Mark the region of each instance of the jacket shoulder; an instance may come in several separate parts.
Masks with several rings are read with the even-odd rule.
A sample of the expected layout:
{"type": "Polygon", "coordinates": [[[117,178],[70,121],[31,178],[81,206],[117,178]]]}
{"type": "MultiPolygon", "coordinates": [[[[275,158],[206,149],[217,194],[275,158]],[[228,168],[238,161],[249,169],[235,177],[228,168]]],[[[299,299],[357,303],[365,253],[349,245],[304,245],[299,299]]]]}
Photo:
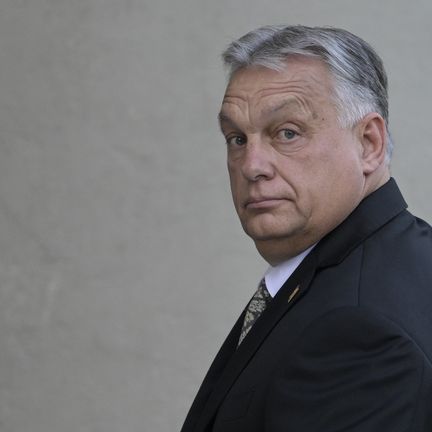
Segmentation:
{"type": "Polygon", "coordinates": [[[397,323],[369,308],[358,306],[347,306],[330,310],[316,319],[302,332],[295,350],[286,360],[274,378],[269,396],[269,418],[274,418],[274,431],[286,420],[294,429],[307,431],[326,430],[349,430],[377,430],[412,431],[414,422],[426,421],[429,416],[423,406],[425,398],[419,396],[426,388],[431,390],[431,372],[424,355],[415,342],[397,323]]]}
{"type": "Polygon", "coordinates": [[[396,218],[387,224],[364,242],[362,249],[360,271],[358,286],[358,305],[368,307],[385,316],[405,330],[430,358],[432,358],[432,341],[430,337],[432,330],[432,316],[430,312],[432,308],[432,228],[424,221],[413,216],[409,212],[405,211],[396,218]]]}

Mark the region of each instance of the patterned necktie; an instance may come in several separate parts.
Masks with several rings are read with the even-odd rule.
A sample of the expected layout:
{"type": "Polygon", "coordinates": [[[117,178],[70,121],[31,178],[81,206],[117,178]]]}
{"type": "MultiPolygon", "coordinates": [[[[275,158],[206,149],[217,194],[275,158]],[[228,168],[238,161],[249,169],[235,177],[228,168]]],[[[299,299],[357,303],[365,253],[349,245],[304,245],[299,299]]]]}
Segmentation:
{"type": "Polygon", "coordinates": [[[264,277],[260,282],[258,288],[250,302],[247,307],[246,313],[244,319],[243,325],[238,344],[239,346],[243,340],[254,324],[255,322],[268,305],[272,299],[266,287],[264,277]]]}

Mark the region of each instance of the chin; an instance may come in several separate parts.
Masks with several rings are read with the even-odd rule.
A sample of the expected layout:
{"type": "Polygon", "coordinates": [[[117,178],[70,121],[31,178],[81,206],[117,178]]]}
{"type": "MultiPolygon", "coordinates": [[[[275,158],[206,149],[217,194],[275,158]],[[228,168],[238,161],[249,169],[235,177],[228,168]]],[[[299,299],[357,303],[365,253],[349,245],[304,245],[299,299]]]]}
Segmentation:
{"type": "Polygon", "coordinates": [[[263,226],[256,226],[253,224],[246,224],[243,226],[245,233],[255,241],[268,241],[286,239],[296,235],[303,229],[303,226],[263,226]]]}
{"type": "Polygon", "coordinates": [[[240,219],[244,230],[253,240],[258,241],[275,240],[284,238],[288,238],[306,230],[308,223],[308,219],[303,215],[298,212],[290,211],[268,212],[257,214],[243,214],[240,219]]]}

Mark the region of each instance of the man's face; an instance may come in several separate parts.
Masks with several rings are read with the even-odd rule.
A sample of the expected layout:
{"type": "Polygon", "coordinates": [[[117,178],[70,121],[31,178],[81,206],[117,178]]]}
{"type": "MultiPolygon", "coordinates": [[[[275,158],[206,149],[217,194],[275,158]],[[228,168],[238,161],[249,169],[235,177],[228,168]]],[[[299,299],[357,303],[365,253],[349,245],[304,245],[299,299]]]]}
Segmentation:
{"type": "Polygon", "coordinates": [[[364,196],[364,177],[362,167],[362,145],[355,128],[346,130],[339,125],[335,107],[332,99],[333,85],[326,67],[319,60],[297,57],[290,59],[285,70],[278,72],[259,66],[240,70],[235,73],[228,86],[223,102],[220,117],[222,132],[226,138],[228,150],[228,167],[234,204],[245,232],[254,240],[259,251],[272,265],[300,252],[316,242],[346,218],[364,196]]]}

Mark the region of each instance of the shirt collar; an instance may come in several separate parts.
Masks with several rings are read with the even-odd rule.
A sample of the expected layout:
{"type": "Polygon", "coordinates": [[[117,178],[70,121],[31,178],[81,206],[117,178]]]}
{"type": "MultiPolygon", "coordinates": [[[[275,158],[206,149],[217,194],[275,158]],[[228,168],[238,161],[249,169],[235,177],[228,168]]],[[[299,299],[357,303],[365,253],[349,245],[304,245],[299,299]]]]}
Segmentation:
{"type": "Polygon", "coordinates": [[[273,267],[274,266],[269,266],[264,276],[267,289],[271,296],[274,297],[286,281],[292,274],[300,264],[303,260],[314,247],[316,245],[313,245],[298,255],[273,267]]]}

